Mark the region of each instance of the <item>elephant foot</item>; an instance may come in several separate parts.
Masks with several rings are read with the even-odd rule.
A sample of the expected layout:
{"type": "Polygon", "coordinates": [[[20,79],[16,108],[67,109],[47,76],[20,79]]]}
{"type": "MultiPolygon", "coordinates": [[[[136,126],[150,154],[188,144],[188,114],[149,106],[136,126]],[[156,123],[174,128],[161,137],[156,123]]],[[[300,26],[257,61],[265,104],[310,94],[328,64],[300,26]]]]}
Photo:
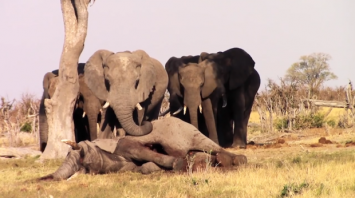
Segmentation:
{"type": "Polygon", "coordinates": [[[246,142],[236,141],[235,140],[231,146],[233,148],[246,149],[247,145],[246,142]]]}
{"type": "Polygon", "coordinates": [[[238,166],[247,163],[247,160],[246,156],[242,155],[237,155],[230,153],[225,152],[221,152],[216,154],[216,160],[219,166],[224,167],[238,166]]]}
{"type": "Polygon", "coordinates": [[[202,152],[198,152],[193,154],[191,162],[193,162],[192,166],[190,167],[188,167],[192,169],[192,172],[204,170],[208,169],[210,167],[215,165],[216,160],[216,156],[206,153],[202,152]]]}
{"type": "Polygon", "coordinates": [[[148,162],[144,164],[139,168],[139,172],[141,172],[143,174],[150,174],[150,173],[162,170],[159,166],[152,162],[148,162]]]}
{"type": "Polygon", "coordinates": [[[243,164],[247,164],[247,157],[244,155],[236,155],[233,159],[233,164],[234,166],[238,166],[243,164]]]}
{"type": "Polygon", "coordinates": [[[216,157],[217,165],[223,167],[231,167],[233,164],[233,160],[232,156],[224,152],[220,152],[216,154],[216,157]]]}

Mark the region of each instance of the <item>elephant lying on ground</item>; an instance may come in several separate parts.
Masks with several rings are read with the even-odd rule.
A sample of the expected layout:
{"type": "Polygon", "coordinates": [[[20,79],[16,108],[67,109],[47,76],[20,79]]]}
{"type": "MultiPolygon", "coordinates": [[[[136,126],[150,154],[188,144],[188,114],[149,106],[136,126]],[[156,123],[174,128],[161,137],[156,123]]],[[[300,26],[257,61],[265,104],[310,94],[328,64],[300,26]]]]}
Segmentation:
{"type": "Polygon", "coordinates": [[[114,53],[107,50],[98,50],[88,60],[85,67],[85,82],[92,92],[100,99],[107,102],[104,107],[110,106],[114,111],[122,127],[127,134],[135,136],[139,136],[147,134],[151,132],[152,128],[150,121],[157,119],[159,115],[159,112],[168,83],[168,77],[162,64],[142,50],[130,52],[129,51],[114,53]]]}
{"type": "Polygon", "coordinates": [[[212,165],[217,165],[221,167],[227,167],[236,166],[246,163],[248,159],[243,155],[238,155],[228,152],[202,134],[193,126],[177,118],[170,117],[159,120],[153,121],[153,131],[147,135],[141,136],[126,136],[119,139],[98,139],[93,142],[84,141],[77,144],[73,142],[63,141],[72,146],[73,150],[70,151],[62,165],[54,173],[40,178],[40,180],[58,180],[68,178],[80,170],[87,170],[91,173],[95,174],[99,174],[122,171],[137,171],[143,173],[149,173],[159,170],[169,170],[182,171],[186,170],[187,162],[186,155],[190,152],[201,152],[195,160],[195,165],[206,162],[207,152],[212,154],[212,165]]]}

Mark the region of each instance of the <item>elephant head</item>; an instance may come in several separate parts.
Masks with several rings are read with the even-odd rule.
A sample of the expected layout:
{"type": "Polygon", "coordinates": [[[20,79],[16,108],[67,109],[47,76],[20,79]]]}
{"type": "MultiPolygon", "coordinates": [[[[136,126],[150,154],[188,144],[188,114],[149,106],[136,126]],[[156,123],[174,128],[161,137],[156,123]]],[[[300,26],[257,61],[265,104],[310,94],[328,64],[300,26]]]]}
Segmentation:
{"type": "Polygon", "coordinates": [[[200,56],[200,65],[206,67],[210,66],[214,68],[219,73],[218,79],[220,79],[222,84],[226,84],[230,91],[231,90],[235,89],[241,86],[248,78],[254,71],[255,62],[249,54],[242,49],[238,48],[232,48],[222,52],[210,54],[203,52],[200,56]]]}
{"type": "MultiPolygon", "coordinates": [[[[153,62],[147,53],[142,50],[139,50],[132,52],[125,51],[125,52],[114,53],[106,50],[99,50],[93,54],[87,62],[85,68],[85,81],[94,94],[100,99],[106,101],[113,109],[120,123],[125,131],[129,134],[135,136],[139,136],[147,134],[152,131],[152,126],[150,122],[143,122],[141,126],[137,125],[133,117],[133,113],[136,107],[139,111],[143,109],[140,104],[148,99],[154,87],[157,77],[155,73],[153,62]]],[[[138,115],[142,115],[140,112],[138,115]]]]}
{"type": "Polygon", "coordinates": [[[178,113],[183,109],[183,113],[185,114],[187,109],[189,109],[190,119],[191,124],[198,128],[198,121],[197,114],[198,110],[202,113],[201,99],[202,100],[206,98],[219,86],[224,86],[218,84],[217,74],[211,65],[202,65],[198,64],[200,56],[184,56],[180,58],[171,57],[166,65],[166,69],[169,76],[169,86],[171,110],[174,115],[178,113]],[[183,98],[182,101],[177,98],[183,98]]]}

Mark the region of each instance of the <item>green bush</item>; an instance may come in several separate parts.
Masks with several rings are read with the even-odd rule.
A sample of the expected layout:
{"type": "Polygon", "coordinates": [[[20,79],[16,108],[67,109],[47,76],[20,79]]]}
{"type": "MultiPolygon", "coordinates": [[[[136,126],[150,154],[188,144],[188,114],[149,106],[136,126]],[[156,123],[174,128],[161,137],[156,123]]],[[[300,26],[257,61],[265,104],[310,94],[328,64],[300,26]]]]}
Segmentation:
{"type": "Polygon", "coordinates": [[[277,118],[274,122],[274,127],[278,130],[280,130],[288,128],[288,120],[285,118],[277,118]]]}
{"type": "Polygon", "coordinates": [[[32,131],[32,127],[31,123],[27,122],[23,124],[20,130],[20,131],[27,132],[31,132],[32,131]]]}
{"type": "Polygon", "coordinates": [[[336,122],[332,119],[330,120],[328,120],[327,123],[328,125],[334,128],[336,126],[336,122]]]}
{"type": "MultiPolygon", "coordinates": [[[[325,118],[324,114],[318,113],[314,113],[316,114],[304,114],[296,116],[296,118],[294,119],[292,128],[297,130],[301,129],[312,128],[321,128],[326,121],[325,122],[325,118]]],[[[289,121],[285,118],[279,118],[274,121],[274,125],[277,130],[281,130],[283,128],[285,129],[289,127],[289,121]]],[[[335,120],[334,122],[333,120],[334,124],[330,126],[335,126],[335,120]]]]}

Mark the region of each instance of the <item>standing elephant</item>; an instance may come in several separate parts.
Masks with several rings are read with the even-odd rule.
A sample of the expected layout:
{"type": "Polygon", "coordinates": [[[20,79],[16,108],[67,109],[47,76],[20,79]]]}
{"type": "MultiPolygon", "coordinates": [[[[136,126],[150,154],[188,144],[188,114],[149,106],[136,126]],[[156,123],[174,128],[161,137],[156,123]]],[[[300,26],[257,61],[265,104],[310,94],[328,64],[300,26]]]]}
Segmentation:
{"type": "MultiPolygon", "coordinates": [[[[78,65],[79,83],[79,91],[77,100],[74,108],[73,114],[73,118],[75,130],[75,138],[77,142],[85,140],[95,140],[97,137],[97,127],[98,117],[100,114],[100,110],[103,102],[98,99],[85,84],[83,75],[85,64],[80,62],[78,65]]],[[[53,95],[57,85],[58,75],[58,70],[54,70],[54,71],[46,73],[43,80],[43,93],[40,105],[39,114],[39,122],[40,144],[40,150],[43,152],[46,146],[48,138],[48,126],[44,103],[44,99],[50,99],[53,95]]]]}
{"type": "Polygon", "coordinates": [[[85,82],[95,95],[101,100],[106,101],[106,108],[109,103],[117,117],[119,122],[126,133],[135,136],[141,136],[149,133],[153,130],[150,121],[158,118],[160,108],[168,82],[168,77],[161,63],[155,59],[150,57],[147,53],[142,50],[130,52],[128,51],[116,53],[106,50],[97,50],[90,58],[87,62],[85,68],[85,82]]]}
{"type": "Polygon", "coordinates": [[[260,86],[260,77],[257,71],[254,69],[255,63],[251,56],[241,48],[232,48],[225,51],[212,54],[201,52],[199,65],[203,67],[212,67],[215,75],[224,86],[228,103],[228,108],[222,108],[222,104],[218,105],[217,116],[217,129],[219,136],[220,145],[224,147],[230,147],[228,146],[245,148],[247,143],[247,126],[251,111],[255,96],[260,86]],[[234,125],[234,132],[233,129],[233,123],[234,125]]]}
{"type": "Polygon", "coordinates": [[[218,77],[218,75],[212,65],[198,64],[200,61],[200,56],[184,56],[180,58],[173,57],[168,60],[165,67],[169,77],[169,81],[168,90],[170,94],[170,112],[173,112],[174,116],[192,124],[216,143],[219,144],[216,125],[217,106],[220,98],[224,98],[223,108],[227,105],[226,102],[224,86],[218,77]],[[185,116],[187,108],[189,113],[189,114],[185,116]]]}

